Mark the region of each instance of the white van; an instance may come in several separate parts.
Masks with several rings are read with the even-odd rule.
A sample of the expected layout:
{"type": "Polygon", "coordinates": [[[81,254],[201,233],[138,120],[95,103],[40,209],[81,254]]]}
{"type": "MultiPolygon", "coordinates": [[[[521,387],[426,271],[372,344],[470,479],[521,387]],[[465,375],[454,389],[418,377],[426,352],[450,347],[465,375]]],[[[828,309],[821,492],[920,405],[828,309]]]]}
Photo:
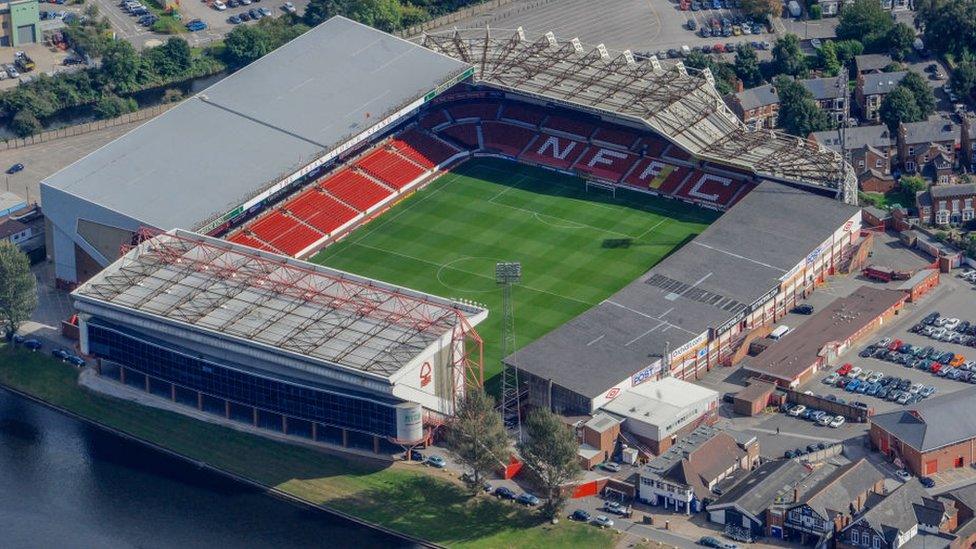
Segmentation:
{"type": "Polygon", "coordinates": [[[767,336],[771,339],[775,340],[779,340],[791,331],[791,328],[785,325],[779,325],[767,336]]]}

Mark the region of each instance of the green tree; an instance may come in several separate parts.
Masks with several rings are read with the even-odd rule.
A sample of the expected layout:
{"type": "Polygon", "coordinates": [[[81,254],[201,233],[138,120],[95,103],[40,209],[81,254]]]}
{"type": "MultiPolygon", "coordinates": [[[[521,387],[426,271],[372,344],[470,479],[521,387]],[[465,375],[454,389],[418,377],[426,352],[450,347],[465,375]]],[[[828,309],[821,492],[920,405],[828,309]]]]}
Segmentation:
{"type": "Polygon", "coordinates": [[[108,86],[118,91],[128,91],[136,87],[140,59],[138,54],[130,43],[124,40],[118,40],[111,43],[106,49],[102,57],[101,71],[108,86]]]}
{"type": "Polygon", "coordinates": [[[859,40],[840,40],[835,43],[838,59],[842,65],[849,66],[852,62],[854,57],[863,53],[864,49],[864,45],[859,40]]]}
{"type": "Polygon", "coordinates": [[[964,99],[972,96],[976,89],[976,63],[972,62],[961,62],[952,72],[950,79],[950,84],[955,94],[964,99]]]}
{"type": "Polygon", "coordinates": [[[347,15],[351,4],[350,0],[310,0],[303,15],[303,19],[306,25],[311,26],[315,26],[336,15],[347,15]]]}
{"type": "Polygon", "coordinates": [[[897,130],[899,123],[904,122],[914,122],[923,119],[914,96],[908,88],[904,86],[898,86],[886,95],[881,104],[879,114],[882,122],[886,124],[893,136],[897,130]]]}
{"type": "Polygon", "coordinates": [[[895,60],[904,60],[912,51],[915,38],[915,31],[908,25],[903,22],[899,22],[893,26],[888,32],[886,38],[890,53],[895,60]]]}
{"type": "Polygon", "coordinates": [[[783,6],[781,0],[742,0],[742,10],[751,17],[762,20],[765,20],[771,17],[779,17],[782,13],[783,6]]]}
{"type": "Polygon", "coordinates": [[[811,132],[827,130],[831,128],[832,124],[829,116],[821,110],[814,100],[811,93],[799,83],[785,76],[781,76],[776,79],[776,87],[780,102],[777,122],[778,126],[788,133],[806,138],[811,132]]]}
{"type": "Polygon", "coordinates": [[[760,85],[763,81],[763,77],[760,68],[758,57],[754,49],[746,45],[740,44],[736,49],[736,53],[733,68],[736,75],[743,83],[744,87],[749,88],[760,85]]]}
{"type": "Polygon", "coordinates": [[[272,47],[266,32],[256,26],[246,25],[241,25],[234,28],[226,37],[224,43],[224,60],[230,67],[237,68],[242,67],[256,60],[271,51],[272,47]]]}
{"type": "Polygon", "coordinates": [[[899,84],[900,87],[905,87],[912,93],[922,119],[926,118],[935,111],[936,101],[932,89],[918,73],[913,71],[909,71],[899,84]]]}
{"type": "Polygon", "coordinates": [[[844,5],[841,9],[836,33],[837,37],[843,40],[860,40],[868,51],[883,51],[887,45],[888,34],[894,24],[890,15],[877,0],[856,0],[852,3],[844,5]]]}
{"type": "Polygon", "coordinates": [[[95,105],[93,110],[97,118],[102,119],[114,118],[133,111],[137,110],[137,103],[132,97],[124,99],[112,94],[109,94],[102,97],[95,105]]]}
{"type": "Polygon", "coordinates": [[[837,76],[841,68],[841,64],[838,55],[837,47],[834,41],[826,40],[818,52],[818,63],[825,73],[831,76],[837,76]]]}
{"type": "Polygon", "coordinates": [[[36,280],[30,269],[30,264],[26,255],[14,244],[5,240],[0,240],[0,326],[5,332],[5,336],[9,342],[21,324],[29,319],[37,304],[36,280]]]}
{"type": "Polygon", "coordinates": [[[928,186],[927,180],[923,177],[915,175],[905,175],[900,178],[899,184],[903,192],[910,197],[914,197],[919,192],[926,190],[928,186]]]}
{"type": "Polygon", "coordinates": [[[11,124],[11,128],[16,135],[20,137],[27,137],[41,132],[43,128],[37,117],[28,108],[17,112],[12,119],[11,124]]]}
{"type": "Polygon", "coordinates": [[[401,28],[402,22],[401,7],[398,0],[360,0],[351,7],[349,14],[350,18],[385,32],[391,32],[401,28]]]}
{"type": "Polygon", "coordinates": [[[555,517],[564,505],[568,495],[565,486],[577,478],[581,472],[577,456],[579,445],[574,433],[554,414],[546,408],[541,408],[530,411],[523,425],[524,442],[520,443],[518,449],[525,465],[537,478],[546,497],[542,509],[543,514],[549,518],[555,517]]]}
{"type": "Polygon", "coordinates": [[[966,53],[976,53],[976,3],[971,0],[916,0],[916,22],[923,30],[923,37],[927,48],[943,53],[950,53],[956,56],[961,56],[966,53]]]}
{"type": "Polygon", "coordinates": [[[461,401],[455,416],[449,423],[445,436],[445,445],[458,461],[471,469],[474,473],[473,484],[479,486],[482,478],[498,468],[505,463],[508,453],[508,439],[500,413],[495,408],[495,400],[480,389],[469,389],[461,401]]]}
{"type": "Polygon", "coordinates": [[[788,34],[777,40],[773,48],[773,67],[776,74],[783,74],[793,76],[801,76],[806,70],[806,64],[804,56],[800,48],[800,42],[798,36],[792,34],[788,34]]]}
{"type": "Polygon", "coordinates": [[[84,10],[85,15],[92,19],[97,18],[99,14],[99,10],[98,5],[93,3],[86,6],[84,10]]]}
{"type": "Polygon", "coordinates": [[[694,51],[684,58],[683,63],[687,67],[699,70],[709,69],[712,73],[715,80],[715,85],[716,89],[720,95],[725,95],[732,92],[734,88],[732,80],[736,77],[733,66],[727,63],[714,61],[711,57],[706,55],[699,51],[694,51]]]}

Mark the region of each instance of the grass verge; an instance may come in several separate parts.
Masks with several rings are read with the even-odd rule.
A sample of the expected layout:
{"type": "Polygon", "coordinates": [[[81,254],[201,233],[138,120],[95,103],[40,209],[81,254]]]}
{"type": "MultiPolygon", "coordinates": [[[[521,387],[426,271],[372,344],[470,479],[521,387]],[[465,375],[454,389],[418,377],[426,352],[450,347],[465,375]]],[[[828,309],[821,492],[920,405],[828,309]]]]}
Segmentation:
{"type": "Polygon", "coordinates": [[[617,535],[591,526],[563,521],[557,525],[547,524],[523,508],[484,496],[471,497],[462,486],[438,472],[402,464],[388,465],[348,459],[305,447],[287,444],[182,416],[86,391],[77,384],[77,370],[46,355],[0,346],[0,383],[96,422],[214,467],[290,494],[314,505],[326,506],[403,533],[441,544],[459,547],[610,547],[617,535]]]}

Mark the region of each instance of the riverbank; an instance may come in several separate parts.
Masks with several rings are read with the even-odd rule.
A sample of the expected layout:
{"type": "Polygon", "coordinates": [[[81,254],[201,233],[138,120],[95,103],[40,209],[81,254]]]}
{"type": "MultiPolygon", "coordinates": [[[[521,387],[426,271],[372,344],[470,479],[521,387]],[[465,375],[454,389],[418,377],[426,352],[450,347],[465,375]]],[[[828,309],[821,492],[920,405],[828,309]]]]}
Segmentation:
{"type": "Polygon", "coordinates": [[[92,422],[233,476],[243,478],[278,493],[437,544],[461,547],[609,547],[615,543],[615,534],[587,525],[563,521],[553,527],[523,508],[483,496],[471,497],[461,485],[436,471],[403,464],[384,465],[378,462],[355,461],[308,448],[282,443],[215,425],[196,421],[174,413],[147,408],[133,403],[91,393],[77,386],[77,370],[42,354],[4,348],[0,348],[0,384],[92,422]]]}

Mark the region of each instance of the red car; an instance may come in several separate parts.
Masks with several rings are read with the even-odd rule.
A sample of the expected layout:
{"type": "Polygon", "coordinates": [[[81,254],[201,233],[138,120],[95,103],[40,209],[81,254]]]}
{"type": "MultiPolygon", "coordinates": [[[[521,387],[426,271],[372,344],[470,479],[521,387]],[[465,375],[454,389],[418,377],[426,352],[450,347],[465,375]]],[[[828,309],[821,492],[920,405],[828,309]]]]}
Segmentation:
{"type": "Polygon", "coordinates": [[[930,372],[934,374],[936,374],[941,370],[943,366],[941,363],[935,362],[930,366],[930,372]]]}
{"type": "Polygon", "coordinates": [[[851,363],[845,363],[845,364],[840,367],[840,368],[836,370],[836,373],[840,375],[841,376],[845,376],[851,371],[852,367],[853,367],[851,363]]]}
{"type": "Polygon", "coordinates": [[[889,350],[893,351],[897,351],[903,344],[902,340],[896,339],[890,343],[888,347],[889,350]]]}
{"type": "Polygon", "coordinates": [[[724,53],[725,49],[724,44],[717,44],[711,49],[716,53],[724,53]]]}

